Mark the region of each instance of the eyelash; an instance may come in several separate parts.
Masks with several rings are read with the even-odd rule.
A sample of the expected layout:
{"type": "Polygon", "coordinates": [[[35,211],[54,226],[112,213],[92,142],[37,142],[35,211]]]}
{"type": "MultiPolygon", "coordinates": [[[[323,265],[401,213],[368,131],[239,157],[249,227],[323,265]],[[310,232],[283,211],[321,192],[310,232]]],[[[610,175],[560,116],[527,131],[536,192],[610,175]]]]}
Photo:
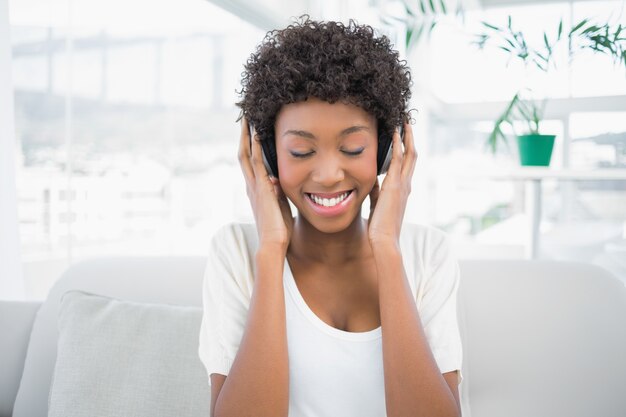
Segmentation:
{"type": "MultiPolygon", "coordinates": [[[[292,156],[303,159],[308,157],[312,155],[315,152],[311,152],[306,154],[299,154],[291,152],[292,156]]],[[[341,151],[350,156],[356,156],[360,155],[363,151],[363,149],[360,149],[362,150],[352,152],[346,151],[341,151]]]]}

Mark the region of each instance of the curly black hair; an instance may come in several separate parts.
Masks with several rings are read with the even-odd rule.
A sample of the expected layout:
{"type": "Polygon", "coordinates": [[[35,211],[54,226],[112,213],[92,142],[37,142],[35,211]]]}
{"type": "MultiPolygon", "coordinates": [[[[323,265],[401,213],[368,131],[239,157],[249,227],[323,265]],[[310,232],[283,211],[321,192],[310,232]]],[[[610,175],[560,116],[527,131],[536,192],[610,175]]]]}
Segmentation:
{"type": "Polygon", "coordinates": [[[254,127],[261,140],[273,139],[275,118],[283,105],[306,100],[310,96],[332,103],[339,101],[358,106],[374,116],[378,123],[379,134],[391,138],[394,128],[411,119],[407,108],[411,93],[410,88],[412,83],[409,69],[405,60],[400,61],[398,52],[392,48],[389,38],[385,36],[376,37],[373,27],[366,25],[358,25],[352,18],[347,25],[335,21],[323,22],[311,20],[308,15],[301,15],[299,20],[283,29],[269,31],[245,65],[242,75],[242,89],[238,93],[243,99],[236,104],[241,110],[238,120],[245,116],[254,127]]]}

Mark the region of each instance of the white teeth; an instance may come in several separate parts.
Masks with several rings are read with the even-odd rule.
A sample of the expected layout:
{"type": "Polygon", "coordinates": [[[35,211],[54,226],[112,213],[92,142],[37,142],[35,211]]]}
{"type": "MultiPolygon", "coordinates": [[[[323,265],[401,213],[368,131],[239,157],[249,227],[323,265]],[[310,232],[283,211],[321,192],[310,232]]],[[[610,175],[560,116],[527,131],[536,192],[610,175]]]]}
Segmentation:
{"type": "Polygon", "coordinates": [[[327,207],[331,207],[336,205],[341,202],[348,196],[349,192],[347,192],[337,197],[329,199],[325,198],[321,198],[315,195],[311,194],[308,195],[318,204],[327,207]]]}

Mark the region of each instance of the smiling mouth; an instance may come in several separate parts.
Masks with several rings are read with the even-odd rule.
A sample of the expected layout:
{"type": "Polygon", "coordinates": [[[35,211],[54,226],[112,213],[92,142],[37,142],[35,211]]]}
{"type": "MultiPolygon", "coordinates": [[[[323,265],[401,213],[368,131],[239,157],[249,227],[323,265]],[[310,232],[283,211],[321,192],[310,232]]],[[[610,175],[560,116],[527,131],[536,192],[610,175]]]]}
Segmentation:
{"type": "Polygon", "coordinates": [[[309,193],[305,193],[308,199],[318,206],[327,207],[333,207],[339,204],[349,197],[354,190],[349,190],[339,194],[332,198],[323,198],[315,194],[309,193]]]}

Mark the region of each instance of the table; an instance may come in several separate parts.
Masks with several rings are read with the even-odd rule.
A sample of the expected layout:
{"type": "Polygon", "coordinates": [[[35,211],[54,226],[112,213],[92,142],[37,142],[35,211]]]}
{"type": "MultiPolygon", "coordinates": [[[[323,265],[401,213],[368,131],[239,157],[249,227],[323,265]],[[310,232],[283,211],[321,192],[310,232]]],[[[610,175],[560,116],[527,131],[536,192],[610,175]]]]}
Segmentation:
{"type": "Polygon", "coordinates": [[[526,259],[538,259],[540,244],[540,225],[542,209],[542,180],[549,179],[572,181],[603,180],[626,180],[626,169],[609,169],[605,168],[589,170],[573,169],[559,169],[547,167],[519,166],[506,170],[472,170],[466,169],[452,172],[440,170],[435,170],[434,176],[457,176],[464,179],[472,178],[477,179],[506,180],[505,181],[517,180],[526,182],[525,205],[525,211],[530,218],[525,255],[526,259]]]}

